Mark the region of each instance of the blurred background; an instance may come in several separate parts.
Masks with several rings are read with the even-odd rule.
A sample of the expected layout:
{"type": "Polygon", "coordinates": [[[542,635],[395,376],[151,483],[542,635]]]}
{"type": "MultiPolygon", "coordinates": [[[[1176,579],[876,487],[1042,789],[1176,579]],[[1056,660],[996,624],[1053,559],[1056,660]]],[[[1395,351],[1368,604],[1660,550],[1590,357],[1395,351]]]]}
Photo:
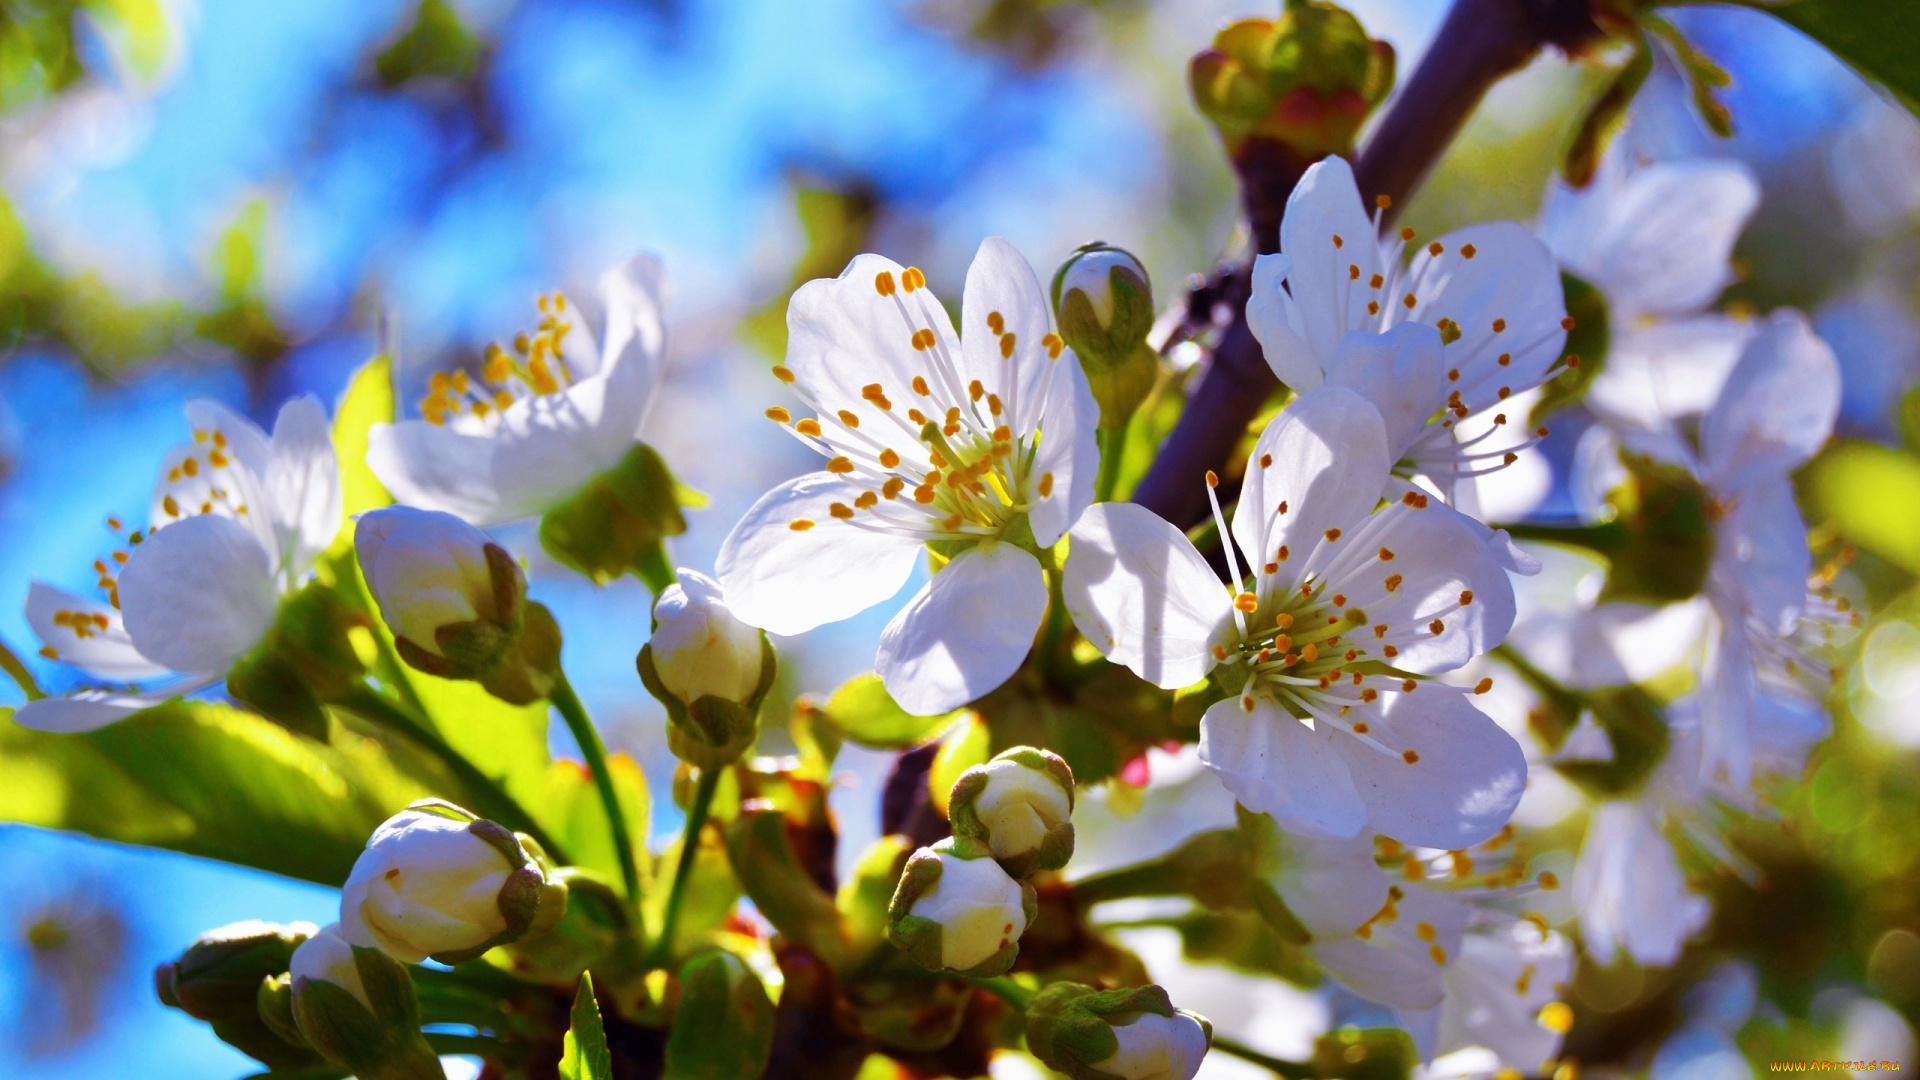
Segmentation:
{"type": "MultiPolygon", "coordinates": [[[[428,373],[531,324],[536,292],[590,285],[602,268],[637,248],[660,253],[673,279],[669,380],[647,436],[683,479],[713,499],[674,549],[678,563],[706,570],[730,525],[765,488],[811,467],[805,452],[764,422],[791,287],[870,249],[919,266],[950,301],[981,236],[1008,236],[1045,277],[1076,244],[1098,238],[1133,249],[1152,271],[1163,305],[1240,242],[1232,175],[1186,93],[1185,64],[1225,19],[1274,12],[1249,0],[732,0],[0,0],[0,635],[50,691],[74,686],[74,673],[35,657],[21,607],[30,579],[86,588],[111,514],[140,516],[159,454],[186,434],[182,403],[213,396],[267,423],[292,394],[337,398],[352,370],[384,345],[395,351],[404,400],[418,399],[428,373]]],[[[1760,176],[1766,199],[1742,244],[1733,307],[1803,306],[1839,354],[1846,380],[1843,437],[1875,443],[1809,481],[1809,515],[1856,543],[1876,614],[1842,689],[1838,735],[1817,757],[1778,824],[1755,830],[1756,877],[1715,883],[1720,919],[1673,972],[1582,972],[1574,1004],[1620,1042],[1620,1061],[1662,1076],[1745,1076],[1787,1032],[1915,1064],[1912,1035],[1919,1003],[1920,613],[1906,593],[1920,565],[1920,413],[1903,396],[1920,369],[1914,208],[1920,203],[1920,128],[1807,39],[1753,11],[1702,6],[1671,14],[1732,76],[1733,139],[1708,134],[1665,58],[1632,110],[1627,145],[1649,157],[1738,156],[1760,176]]],[[[0,1060],[13,1078],[239,1077],[251,1063],[153,996],[146,973],[206,928],[246,917],[331,922],[335,893],[248,871],[14,826],[0,826],[0,1060]]],[[[1606,79],[1602,67],[1551,55],[1497,89],[1407,216],[1424,233],[1491,216],[1530,221],[1580,107],[1606,79]]],[[[635,754],[660,792],[672,775],[658,714],[632,673],[648,625],[646,593],[632,580],[601,590],[545,561],[532,534],[503,534],[567,632],[567,667],[616,748],[635,754]]],[[[1178,999],[1295,1057],[1331,1022],[1339,1003],[1199,965],[1163,978],[1178,999]]],[[[869,663],[892,604],[786,649],[782,692],[827,691],[869,663]]],[[[1411,72],[1446,7],[1442,0],[1354,0],[1350,6],[1411,72]]],[[[848,747],[835,800],[848,857],[872,837],[885,758],[848,747]]],[[[1184,965],[1170,931],[1129,940],[1157,965],[1184,965]]],[[[678,810],[656,797],[655,835],[677,832],[678,810]]],[[[1563,467],[1577,430],[1547,445],[1563,467]]],[[[1152,813],[1112,827],[1150,831],[1152,813]]]]}

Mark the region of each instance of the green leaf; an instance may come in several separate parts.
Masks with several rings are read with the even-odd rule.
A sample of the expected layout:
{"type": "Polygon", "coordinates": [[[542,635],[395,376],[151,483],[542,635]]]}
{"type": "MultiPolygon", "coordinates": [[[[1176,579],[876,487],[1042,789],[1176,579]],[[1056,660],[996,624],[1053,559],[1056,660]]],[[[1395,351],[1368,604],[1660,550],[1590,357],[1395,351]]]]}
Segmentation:
{"type": "Polygon", "coordinates": [[[689,960],[680,970],[681,996],[672,1021],[665,1051],[665,1080],[751,1080],[764,1072],[771,1050],[774,1025],[774,1008],[760,980],[746,963],[729,953],[715,950],[689,960]]]}
{"type": "Polygon", "coordinates": [[[547,788],[550,757],[547,740],[549,724],[548,705],[543,701],[524,706],[511,705],[491,695],[476,682],[442,679],[411,669],[407,676],[423,710],[443,738],[484,773],[495,779],[522,804],[534,808],[547,788]]]}
{"type": "Polygon", "coordinates": [[[1809,518],[1830,520],[1846,540],[1913,573],[1920,573],[1920,457],[1867,442],[1841,442],[1811,464],[1805,487],[1810,498],[1809,518]]]}
{"type": "Polygon", "coordinates": [[[36,733],[0,719],[0,819],[80,832],[108,840],[152,846],[230,862],[329,885],[343,882],[374,827],[427,791],[397,775],[377,749],[355,738],[331,746],[303,739],[256,715],[226,706],[175,700],[88,734],[36,733]]]}
{"type": "Polygon", "coordinates": [[[571,1026],[564,1039],[563,1056],[559,1064],[559,1076],[564,1080],[612,1080],[614,1073],[600,1013],[593,995],[590,977],[583,975],[571,1012],[571,1026]]]}
{"type": "Polygon", "coordinates": [[[1920,5],[1910,0],[1796,0],[1763,8],[1813,38],[1867,77],[1885,84],[1909,108],[1920,112],[1920,60],[1916,60],[1914,42],[1920,39],[1920,5]]]}
{"type": "Polygon", "coordinates": [[[952,724],[960,711],[932,716],[910,715],[891,698],[878,675],[866,674],[854,678],[835,691],[824,706],[823,713],[827,723],[849,741],[870,749],[889,750],[907,749],[925,743],[952,724]]]}
{"type": "MultiPolygon", "coordinates": [[[[620,868],[610,825],[587,768],[577,761],[565,760],[550,763],[540,793],[523,801],[553,833],[579,865],[618,881],[620,868]]],[[[650,793],[644,775],[631,756],[615,753],[607,758],[615,790],[633,834],[643,889],[648,885],[652,861],[645,847],[650,821],[650,793]]]]}
{"type": "MultiPolygon", "coordinates": [[[[374,357],[355,371],[335,411],[333,437],[340,462],[344,514],[350,519],[354,515],[392,503],[393,499],[366,463],[370,429],[376,423],[390,423],[396,418],[396,401],[393,385],[391,359],[383,354],[374,357]]],[[[343,529],[336,547],[352,545],[352,529],[343,529]]]]}

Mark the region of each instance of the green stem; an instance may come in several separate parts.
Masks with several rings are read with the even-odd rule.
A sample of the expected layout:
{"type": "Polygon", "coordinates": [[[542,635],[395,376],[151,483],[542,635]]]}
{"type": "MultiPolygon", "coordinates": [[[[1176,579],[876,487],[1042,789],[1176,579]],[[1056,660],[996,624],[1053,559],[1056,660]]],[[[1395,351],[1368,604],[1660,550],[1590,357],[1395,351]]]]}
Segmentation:
{"type": "Polygon", "coordinates": [[[1097,432],[1100,460],[1096,481],[1095,502],[1111,501],[1115,496],[1126,442],[1127,424],[1131,422],[1130,416],[1127,421],[1116,427],[1098,427],[1097,432]]]}
{"type": "MultiPolygon", "coordinates": [[[[1211,1040],[1211,1049],[1254,1063],[1290,1080],[1306,1080],[1316,1075],[1313,1067],[1308,1063],[1276,1058],[1262,1053],[1235,1040],[1216,1034],[1211,1040]]],[[[1024,1011],[1033,997],[1033,993],[1008,977],[976,978],[962,976],[962,980],[990,992],[1012,1007],[1024,1011]]]]}
{"type": "Polygon", "coordinates": [[[1605,556],[1620,549],[1625,539],[1623,526],[1618,523],[1610,523],[1594,525],[1580,524],[1560,525],[1523,522],[1493,526],[1507,532],[1512,539],[1543,542],[1584,548],[1605,556]]]}
{"type": "Polygon", "coordinates": [[[700,770],[692,803],[688,808],[680,852],[658,936],[646,959],[649,969],[663,967],[671,952],[674,932],[699,847],[700,840],[721,775],[721,770],[700,770]]]}
{"type": "Polygon", "coordinates": [[[1306,1080],[1316,1075],[1314,1068],[1309,1063],[1277,1058],[1262,1053],[1235,1040],[1216,1034],[1212,1040],[1211,1049],[1237,1057],[1267,1069],[1277,1075],[1294,1080],[1306,1080]]]}
{"type": "Polygon", "coordinates": [[[632,569],[648,588],[656,600],[665,588],[677,582],[677,575],[667,556],[664,543],[657,542],[639,552],[632,569]]]}
{"type": "Polygon", "coordinates": [[[572,861],[568,856],[511,794],[443,739],[422,719],[401,705],[363,684],[351,691],[337,704],[371,722],[400,732],[442,761],[467,789],[483,815],[533,838],[556,863],[565,864],[572,861]]]}
{"type": "Polygon", "coordinates": [[[639,874],[631,833],[609,771],[606,748],[598,732],[563,671],[557,671],[557,677],[549,695],[551,703],[558,709],[580,748],[588,766],[608,819],[628,902],[637,903],[640,896],[639,874]]]}
{"type": "Polygon", "coordinates": [[[1060,648],[1068,621],[1063,592],[1063,567],[1046,571],[1049,585],[1049,603],[1036,652],[1042,671],[1052,671],[1061,659],[1060,648]]]}
{"type": "Polygon", "coordinates": [[[10,677],[21,690],[28,701],[40,700],[46,696],[31,672],[16,654],[4,642],[0,642],[0,670],[10,677]]]}
{"type": "Polygon", "coordinates": [[[428,1032],[424,1036],[430,1048],[438,1055],[461,1055],[485,1057],[497,1056],[502,1044],[496,1039],[483,1036],[428,1032]]]}
{"type": "Polygon", "coordinates": [[[1577,713],[1582,701],[1582,695],[1568,688],[1534,665],[1509,643],[1504,643],[1491,650],[1492,655],[1511,669],[1543,698],[1562,710],[1577,713]]]}
{"type": "Polygon", "coordinates": [[[1178,877],[1177,870],[1166,857],[1091,875],[1071,883],[1070,890],[1077,905],[1088,906],[1108,901],[1144,897],[1183,895],[1185,891],[1178,877]]]}

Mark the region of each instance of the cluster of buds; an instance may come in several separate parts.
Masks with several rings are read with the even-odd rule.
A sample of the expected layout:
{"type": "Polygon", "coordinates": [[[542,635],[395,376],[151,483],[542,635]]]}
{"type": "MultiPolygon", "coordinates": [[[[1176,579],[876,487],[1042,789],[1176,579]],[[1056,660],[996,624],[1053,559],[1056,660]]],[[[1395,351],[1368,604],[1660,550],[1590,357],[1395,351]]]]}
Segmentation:
{"type": "Polygon", "coordinates": [[[1157,354],[1146,343],[1156,317],[1148,274],[1139,260],[1123,249],[1097,242],[1079,247],[1057,271],[1052,281],[1051,298],[1061,336],[1078,358],[1100,410],[1099,428],[1120,429],[1151,391],[1159,369],[1157,354]]]}
{"type": "Polygon", "coordinates": [[[556,926],[567,910],[568,891],[535,842],[444,801],[417,802],[376,828],[342,891],[340,921],[321,929],[309,924],[241,923],[206,933],[178,959],[156,970],[156,990],[162,1002],[210,1023],[221,1038],[276,1070],[341,1066],[369,1080],[443,1078],[437,1059],[425,1042],[408,965],[430,958],[452,965],[556,926]]]}
{"type": "Polygon", "coordinates": [[[1372,109],[1384,99],[1393,84],[1395,63],[1391,45],[1371,38],[1352,13],[1324,0],[1291,0],[1277,20],[1249,19],[1231,24],[1218,32],[1212,47],[1194,57],[1188,74],[1197,105],[1215,126],[1237,166],[1277,151],[1304,161],[1347,150],[1372,109]]]}
{"type": "Polygon", "coordinates": [[[1074,786],[1072,772],[1060,757],[1034,747],[1017,747],[963,773],[952,786],[948,807],[954,836],[919,850],[907,861],[888,909],[888,937],[924,967],[981,977],[1003,974],[1016,959],[1019,939],[1036,915],[1037,901],[1030,877],[1039,871],[1060,869],[1071,856],[1073,845],[1072,811],[1074,786]]]}
{"type": "Polygon", "coordinates": [[[527,600],[525,575],[511,555],[483,532],[451,514],[394,506],[374,510],[360,517],[355,532],[356,551],[368,586],[394,635],[396,650],[410,666],[438,677],[478,681],[492,694],[514,704],[527,704],[547,696],[558,669],[560,638],[558,626],[543,605],[527,600]]]}
{"type": "Polygon", "coordinates": [[[1174,1008],[1165,990],[1156,985],[1100,991],[1074,982],[1059,982],[1042,989],[1029,1003],[1026,1015],[1026,1033],[1029,1052],[1050,1068],[1078,1080],[1191,1080],[1212,1044],[1211,1024],[1199,1015],[1174,1008]]]}
{"type": "Polygon", "coordinates": [[[759,709],[772,686],[777,670],[775,652],[764,632],[741,621],[729,610],[720,586],[710,578],[684,567],[677,572],[678,582],[662,590],[654,607],[652,634],[635,661],[643,685],[667,710],[669,747],[678,758],[702,769],[717,769],[736,762],[757,739],[759,709]]]}

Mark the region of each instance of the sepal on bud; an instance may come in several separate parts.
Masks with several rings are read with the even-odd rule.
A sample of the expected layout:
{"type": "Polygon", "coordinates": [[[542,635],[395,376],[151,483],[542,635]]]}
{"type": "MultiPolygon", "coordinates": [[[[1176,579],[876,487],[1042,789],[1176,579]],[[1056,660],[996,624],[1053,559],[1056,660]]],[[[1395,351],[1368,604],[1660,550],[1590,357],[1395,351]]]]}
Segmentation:
{"type": "Polygon", "coordinates": [[[1120,428],[1150,392],[1159,369],[1157,356],[1145,343],[1156,317],[1148,274],[1139,260],[1123,249],[1096,242],[1082,246],[1059,268],[1052,281],[1051,296],[1061,336],[1079,359],[1101,412],[1100,428],[1120,428]]]}
{"type": "Polygon", "coordinates": [[[287,971],[295,948],[319,931],[312,923],[276,924],[252,919],[205,932],[175,960],[160,965],[155,972],[155,985],[163,1003],[208,1022],[252,1017],[255,1011],[255,998],[262,980],[287,971]]]}
{"type": "Polygon", "coordinates": [[[1074,776],[1064,760],[1050,752],[1032,747],[1017,747],[1001,753],[986,764],[969,769],[954,783],[948,805],[954,836],[986,848],[1010,876],[1023,879],[1037,871],[1061,869],[1073,855],[1074,833],[1071,816],[1074,800],[1074,776]]]}
{"type": "Polygon", "coordinates": [[[974,977],[996,977],[1010,968],[1018,954],[1018,940],[1037,915],[1037,898],[1032,885],[1012,879],[986,851],[965,840],[951,838],[918,851],[908,860],[889,908],[888,938],[928,970],[948,970],[974,977]]]}
{"type": "Polygon", "coordinates": [[[1059,982],[1042,989],[1028,1004],[1026,1026],[1028,1049],[1044,1064],[1077,1080],[1192,1080],[1211,1045],[1212,1027],[1203,1016],[1174,1008],[1165,990],[1155,985],[1100,991],[1077,983],[1059,982]]]}
{"type": "Polygon", "coordinates": [[[657,590],[665,585],[655,581],[655,571],[664,568],[664,538],[683,534],[687,528],[680,508],[701,506],[705,500],[677,482],[658,453],[644,443],[635,443],[618,465],[588,482],[580,491],[546,512],[540,523],[540,544],[555,560],[603,585],[633,570],[657,590]]]}
{"type": "Polygon", "coordinates": [[[293,955],[290,975],[291,1010],[298,1032],[313,1049],[330,1062],[344,1067],[366,1080],[444,1079],[444,1073],[421,1033],[418,1007],[408,969],[380,950],[349,944],[337,925],[327,927],[301,945],[293,955]]]}
{"type": "Polygon", "coordinates": [[[322,741],[328,737],[328,719],[322,705],[364,685],[366,666],[352,643],[352,633],[369,625],[366,615],[344,600],[335,588],[315,580],[287,597],[279,605],[274,622],[258,644],[238,660],[228,674],[226,684],[230,695],[293,732],[322,741]]]}
{"type": "Polygon", "coordinates": [[[531,933],[552,929],[566,913],[567,886],[556,878],[539,847],[528,838],[441,800],[422,800],[381,825],[356,863],[342,893],[342,931],[357,945],[378,947],[403,962],[416,963],[430,956],[441,963],[459,964],[531,933]]]}

